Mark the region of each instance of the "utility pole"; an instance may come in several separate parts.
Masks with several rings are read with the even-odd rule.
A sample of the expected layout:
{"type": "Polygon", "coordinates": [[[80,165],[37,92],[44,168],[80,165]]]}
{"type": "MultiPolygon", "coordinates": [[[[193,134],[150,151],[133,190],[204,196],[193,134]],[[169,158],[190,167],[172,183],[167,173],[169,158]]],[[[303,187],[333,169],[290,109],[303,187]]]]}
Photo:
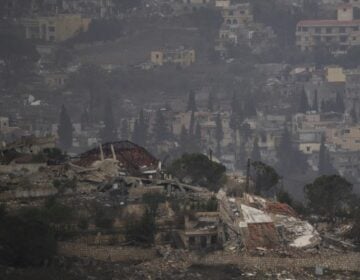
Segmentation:
{"type": "Polygon", "coordinates": [[[249,188],[250,176],[250,166],[251,162],[250,158],[248,158],[247,165],[246,177],[246,181],[245,192],[249,192],[249,188]]]}

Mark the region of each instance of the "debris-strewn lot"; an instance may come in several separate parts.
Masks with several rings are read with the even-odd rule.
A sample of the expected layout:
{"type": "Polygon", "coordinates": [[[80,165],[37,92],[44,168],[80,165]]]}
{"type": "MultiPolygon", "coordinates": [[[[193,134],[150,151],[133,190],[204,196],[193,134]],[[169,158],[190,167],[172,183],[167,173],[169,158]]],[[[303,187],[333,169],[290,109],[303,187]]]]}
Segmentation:
{"type": "Polygon", "coordinates": [[[0,274],[3,280],[64,280],[110,280],[131,279],[135,280],[152,279],[193,279],[197,280],[238,279],[277,279],[281,280],[286,279],[322,279],[326,280],[335,279],[360,279],[360,273],[343,272],[333,271],[325,271],[322,276],[315,275],[315,270],[305,269],[307,270],[300,269],[292,271],[287,270],[271,271],[258,271],[244,267],[239,267],[231,265],[213,266],[192,266],[188,268],[179,268],[175,263],[172,265],[167,265],[165,270],[161,267],[157,267],[153,264],[121,263],[100,262],[88,259],[59,258],[50,265],[43,268],[32,268],[16,269],[4,267],[0,267],[0,274]]]}

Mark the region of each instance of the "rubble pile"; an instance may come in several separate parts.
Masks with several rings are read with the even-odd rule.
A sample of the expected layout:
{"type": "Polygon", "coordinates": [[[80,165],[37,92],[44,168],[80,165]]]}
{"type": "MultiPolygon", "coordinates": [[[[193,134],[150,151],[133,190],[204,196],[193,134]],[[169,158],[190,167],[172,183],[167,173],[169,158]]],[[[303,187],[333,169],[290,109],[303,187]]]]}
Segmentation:
{"type": "Polygon", "coordinates": [[[221,190],[217,196],[220,203],[220,213],[225,225],[233,230],[239,235],[229,237],[234,241],[226,244],[226,247],[231,246],[234,248],[234,244],[243,244],[247,250],[255,250],[258,248],[274,249],[284,247],[291,247],[301,249],[313,248],[319,244],[321,240],[320,236],[316,229],[306,221],[301,220],[293,209],[289,206],[285,204],[269,201],[261,197],[245,193],[242,198],[238,198],[227,197],[225,192],[221,190]],[[242,242],[233,242],[240,238],[242,242]]]}

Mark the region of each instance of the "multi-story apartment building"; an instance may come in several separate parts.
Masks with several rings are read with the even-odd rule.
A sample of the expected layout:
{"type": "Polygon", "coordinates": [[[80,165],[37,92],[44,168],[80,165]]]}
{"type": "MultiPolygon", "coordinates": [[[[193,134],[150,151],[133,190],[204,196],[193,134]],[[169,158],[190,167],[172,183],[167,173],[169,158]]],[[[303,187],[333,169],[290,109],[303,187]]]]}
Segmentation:
{"type": "Polygon", "coordinates": [[[346,112],[350,112],[353,108],[357,114],[357,116],[359,115],[360,103],[360,69],[350,69],[345,71],[346,79],[345,94],[345,98],[346,112]]]}
{"type": "Polygon", "coordinates": [[[325,20],[305,20],[301,21],[297,24],[296,37],[296,45],[303,51],[311,50],[317,45],[323,44],[329,47],[332,52],[337,53],[344,53],[352,46],[360,45],[360,20],[354,20],[353,13],[353,6],[349,4],[341,4],[337,10],[337,19],[325,20]]]}
{"type": "Polygon", "coordinates": [[[161,66],[168,63],[181,65],[182,66],[189,66],[195,62],[195,50],[193,49],[189,49],[182,47],[181,47],[177,49],[168,49],[152,51],[150,55],[150,59],[153,64],[161,66]]]}
{"type": "Polygon", "coordinates": [[[253,17],[250,5],[249,3],[243,3],[239,4],[231,5],[222,9],[222,14],[224,21],[224,25],[234,28],[238,27],[242,24],[244,24],[249,23],[253,21],[253,17]]]}
{"type": "Polygon", "coordinates": [[[88,29],[91,19],[87,18],[83,18],[81,15],[75,14],[58,14],[58,15],[46,17],[42,17],[26,18],[22,20],[22,22],[25,28],[25,35],[27,39],[39,39],[44,41],[53,42],[59,42],[64,41],[72,37],[81,31],[85,31],[88,29]]]}

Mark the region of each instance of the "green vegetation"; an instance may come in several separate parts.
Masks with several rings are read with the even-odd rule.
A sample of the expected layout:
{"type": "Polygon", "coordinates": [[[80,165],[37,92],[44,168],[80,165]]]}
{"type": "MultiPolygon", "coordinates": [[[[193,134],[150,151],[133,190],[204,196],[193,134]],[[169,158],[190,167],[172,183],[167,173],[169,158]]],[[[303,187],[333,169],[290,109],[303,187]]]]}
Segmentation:
{"type": "Polygon", "coordinates": [[[128,217],[125,226],[125,236],[127,241],[135,244],[136,245],[149,245],[154,243],[154,240],[156,231],[155,216],[151,212],[149,208],[146,208],[145,212],[139,220],[133,217],[128,217]]]}
{"type": "Polygon", "coordinates": [[[264,192],[268,191],[272,188],[278,184],[280,178],[274,168],[262,162],[257,161],[252,163],[252,165],[254,169],[254,175],[253,175],[255,183],[255,194],[259,195],[264,192]]]}
{"type": "Polygon", "coordinates": [[[98,41],[112,41],[123,36],[124,31],[123,30],[123,21],[116,19],[96,19],[92,20],[87,31],[83,31],[78,34],[74,37],[70,39],[65,44],[70,45],[82,43],[90,43],[98,41]]]}
{"type": "Polygon", "coordinates": [[[100,206],[96,206],[94,220],[96,227],[103,229],[112,229],[115,220],[112,213],[110,213],[110,210],[104,209],[106,208],[100,206]]]}
{"type": "Polygon", "coordinates": [[[184,154],[182,157],[174,161],[169,168],[169,172],[174,176],[184,181],[188,181],[192,184],[195,184],[206,187],[210,190],[214,191],[218,191],[221,186],[225,183],[226,179],[225,173],[227,169],[222,164],[212,161],[206,156],[202,154],[184,154]]]}
{"type": "Polygon", "coordinates": [[[43,265],[45,261],[49,260],[56,254],[57,248],[55,236],[49,224],[40,218],[39,212],[35,209],[28,209],[19,212],[15,215],[3,214],[0,218],[0,263],[4,265],[25,267],[28,266],[36,266],[43,265]]]}
{"type": "Polygon", "coordinates": [[[313,183],[305,185],[304,190],[307,201],[307,206],[311,212],[333,219],[341,214],[348,208],[349,204],[352,194],[352,184],[350,183],[344,178],[338,175],[325,175],[318,177],[313,183]]]}

